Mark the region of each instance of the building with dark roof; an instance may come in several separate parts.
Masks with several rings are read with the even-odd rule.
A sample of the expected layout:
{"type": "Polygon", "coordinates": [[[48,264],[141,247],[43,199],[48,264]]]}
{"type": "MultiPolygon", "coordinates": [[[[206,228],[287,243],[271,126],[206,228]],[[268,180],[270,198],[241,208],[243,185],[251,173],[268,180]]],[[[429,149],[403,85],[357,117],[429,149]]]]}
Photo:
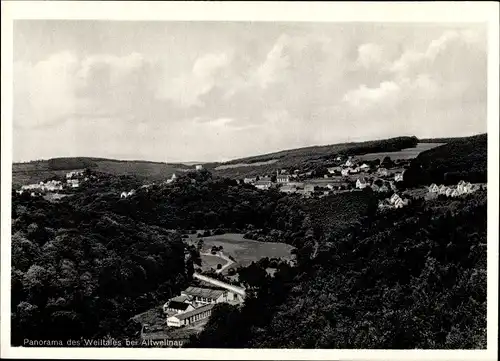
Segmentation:
{"type": "Polygon", "coordinates": [[[194,302],[200,304],[207,304],[225,302],[227,297],[226,296],[226,290],[204,288],[198,287],[189,287],[183,291],[180,295],[191,296],[194,302]]]}

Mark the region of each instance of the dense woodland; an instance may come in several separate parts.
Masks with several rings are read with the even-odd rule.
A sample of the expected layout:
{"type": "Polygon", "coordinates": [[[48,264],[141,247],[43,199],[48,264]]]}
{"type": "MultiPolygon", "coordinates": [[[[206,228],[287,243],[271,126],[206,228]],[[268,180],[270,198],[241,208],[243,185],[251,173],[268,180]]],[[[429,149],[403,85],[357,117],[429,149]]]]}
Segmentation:
{"type": "Polygon", "coordinates": [[[13,196],[12,253],[12,343],[21,345],[24,338],[64,340],[70,338],[134,337],[140,329],[140,325],[130,323],[129,318],[139,312],[144,311],[180,291],[189,282],[191,275],[184,259],[184,246],[179,236],[160,228],[136,221],[131,218],[107,212],[93,212],[88,209],[82,210],[70,203],[53,204],[40,198],[13,196]]]}
{"type": "Polygon", "coordinates": [[[486,194],[482,192],[453,202],[439,200],[427,203],[416,201],[404,210],[380,213],[364,218],[346,230],[342,236],[333,236],[314,260],[301,262],[295,269],[282,264],[273,278],[266,276],[265,272],[254,270],[254,293],[241,310],[227,305],[218,306],[204,331],[192,339],[189,347],[326,348],[394,348],[398,349],[429,348],[486,348],[486,194]]]}

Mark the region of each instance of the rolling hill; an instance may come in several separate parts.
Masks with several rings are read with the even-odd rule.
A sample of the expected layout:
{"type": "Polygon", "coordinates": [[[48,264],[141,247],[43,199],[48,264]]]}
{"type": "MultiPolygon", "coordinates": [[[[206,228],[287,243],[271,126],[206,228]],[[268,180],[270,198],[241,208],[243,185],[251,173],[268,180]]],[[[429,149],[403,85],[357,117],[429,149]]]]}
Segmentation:
{"type": "Polygon", "coordinates": [[[450,139],[448,143],[442,146],[425,151],[419,154],[405,174],[405,181],[408,186],[436,183],[441,184],[456,184],[459,180],[463,180],[475,183],[482,183],[487,181],[487,134],[482,134],[469,137],[450,139]]]}
{"type": "Polygon", "coordinates": [[[43,181],[56,176],[64,176],[68,171],[78,169],[90,168],[95,171],[107,173],[115,175],[134,175],[138,177],[152,181],[159,181],[167,179],[175,172],[186,172],[194,167],[183,164],[170,164],[158,162],[142,161],[129,161],[100,158],[78,157],[66,158],[55,158],[47,160],[41,160],[24,163],[13,163],[13,186],[43,181]]]}

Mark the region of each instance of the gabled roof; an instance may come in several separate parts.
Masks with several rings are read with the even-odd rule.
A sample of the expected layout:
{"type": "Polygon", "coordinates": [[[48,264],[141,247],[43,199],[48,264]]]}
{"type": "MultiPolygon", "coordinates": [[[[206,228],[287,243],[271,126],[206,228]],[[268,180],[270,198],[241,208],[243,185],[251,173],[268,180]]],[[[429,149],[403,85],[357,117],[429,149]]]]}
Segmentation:
{"type": "Polygon", "coordinates": [[[173,316],[174,317],[180,320],[183,320],[203,312],[211,310],[215,305],[216,304],[208,304],[195,309],[195,310],[190,311],[180,314],[173,316]]]}
{"type": "Polygon", "coordinates": [[[171,301],[182,302],[191,301],[192,299],[193,298],[188,295],[179,295],[181,296],[177,296],[171,299],[171,301]]]}
{"type": "Polygon", "coordinates": [[[207,298],[214,299],[216,299],[225,293],[223,290],[217,290],[204,288],[194,287],[188,287],[187,289],[183,291],[183,293],[188,295],[207,298]]]}
{"type": "Polygon", "coordinates": [[[192,306],[188,303],[175,301],[173,300],[171,300],[168,304],[168,306],[167,307],[172,309],[185,311],[189,306],[192,306]]]}

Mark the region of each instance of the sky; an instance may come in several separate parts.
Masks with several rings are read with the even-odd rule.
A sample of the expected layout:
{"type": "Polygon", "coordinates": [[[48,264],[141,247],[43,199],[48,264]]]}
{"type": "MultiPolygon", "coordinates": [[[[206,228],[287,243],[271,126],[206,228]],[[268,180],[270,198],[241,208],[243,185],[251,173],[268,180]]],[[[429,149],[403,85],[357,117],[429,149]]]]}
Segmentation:
{"type": "Polygon", "coordinates": [[[478,24],[456,25],[451,24],[337,23],[189,22],[18,20],[14,24],[14,65],[13,160],[17,162],[56,157],[84,156],[169,162],[190,161],[220,161],[305,146],[377,139],[406,135],[421,137],[442,137],[465,136],[486,132],[487,66],[486,27],[478,24]]]}

